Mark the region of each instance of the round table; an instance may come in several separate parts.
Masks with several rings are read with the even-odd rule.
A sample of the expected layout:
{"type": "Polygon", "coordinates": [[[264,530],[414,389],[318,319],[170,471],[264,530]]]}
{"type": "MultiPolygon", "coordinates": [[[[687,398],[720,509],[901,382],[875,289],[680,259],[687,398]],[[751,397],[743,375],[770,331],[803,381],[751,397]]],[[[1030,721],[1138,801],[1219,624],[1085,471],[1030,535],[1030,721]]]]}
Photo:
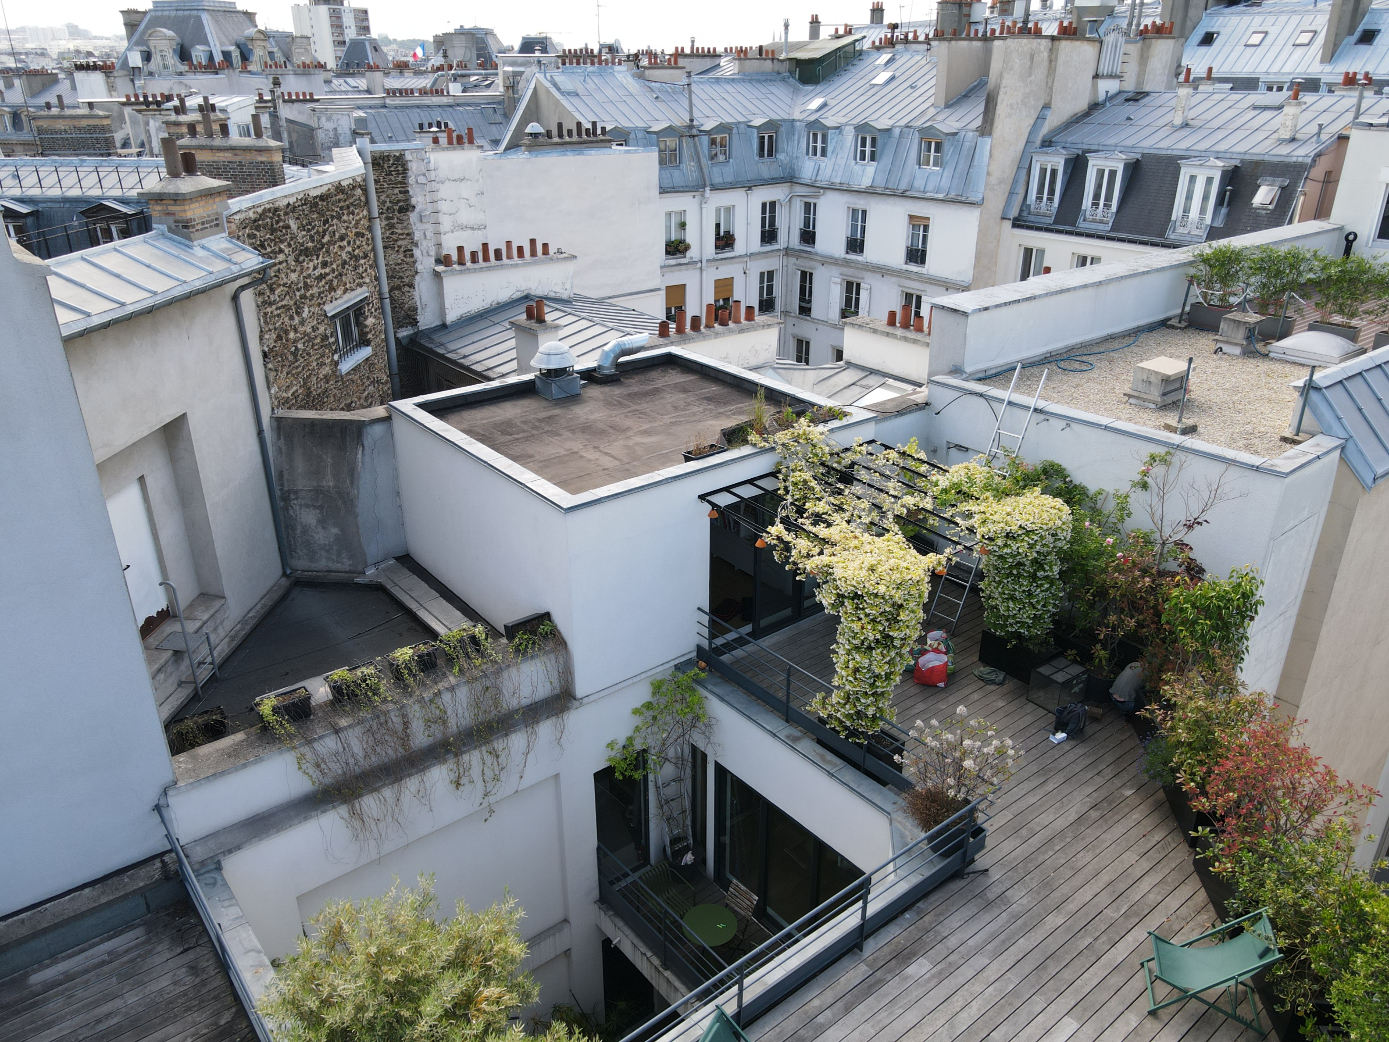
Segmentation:
{"type": "Polygon", "coordinates": [[[724,944],[732,940],[736,932],[737,919],[733,912],[723,906],[715,904],[699,904],[691,908],[682,919],[688,933],[711,948],[724,944]]]}

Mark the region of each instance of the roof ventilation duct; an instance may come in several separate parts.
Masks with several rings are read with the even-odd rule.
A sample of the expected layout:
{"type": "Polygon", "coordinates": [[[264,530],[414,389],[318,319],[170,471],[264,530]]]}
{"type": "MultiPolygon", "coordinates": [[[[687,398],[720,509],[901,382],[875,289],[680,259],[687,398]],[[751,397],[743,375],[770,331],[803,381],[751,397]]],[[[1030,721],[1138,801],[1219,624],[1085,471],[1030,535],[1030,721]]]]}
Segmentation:
{"type": "Polygon", "coordinates": [[[573,371],[577,360],[571,350],[558,339],[543,345],[531,361],[532,366],[537,372],[534,380],[536,392],[550,401],[579,396],[581,389],[580,377],[573,371]]]}
{"type": "Polygon", "coordinates": [[[649,340],[649,334],[641,333],[615,338],[606,345],[600,354],[598,364],[593,375],[596,382],[615,382],[620,379],[616,365],[619,358],[637,352],[646,346],[649,340]]]}

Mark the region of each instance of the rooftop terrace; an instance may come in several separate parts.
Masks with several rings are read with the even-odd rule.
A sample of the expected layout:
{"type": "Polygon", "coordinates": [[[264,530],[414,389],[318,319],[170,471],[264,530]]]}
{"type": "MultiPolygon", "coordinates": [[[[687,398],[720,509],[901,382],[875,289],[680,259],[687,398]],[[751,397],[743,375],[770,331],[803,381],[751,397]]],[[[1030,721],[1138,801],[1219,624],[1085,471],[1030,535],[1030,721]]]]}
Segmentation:
{"type": "Polygon", "coordinates": [[[649,367],[624,369],[621,381],[609,384],[586,382],[580,396],[553,402],[536,394],[528,381],[515,384],[508,395],[437,410],[436,417],[567,492],[578,494],[683,463],[682,452],[696,443],[714,443],[722,429],[747,419],[755,394],[746,388],[667,359],[649,367]]]}
{"type": "MultiPolygon", "coordinates": [[[[918,686],[907,677],[898,687],[895,700],[899,723],[948,716],[959,704],[994,723],[1025,750],[1024,765],[993,805],[987,845],[970,874],[945,883],[867,941],[863,953],[843,957],[749,1027],[753,1042],[948,1042],[1060,1042],[1252,1042],[1260,1036],[1192,1001],[1150,1016],[1140,960],[1151,953],[1147,930],[1185,940],[1218,921],[1193,868],[1191,855],[1160,789],[1137,772],[1140,745],[1130,724],[1110,708],[1082,739],[1054,745],[1047,738],[1051,715],[1026,700],[1026,686],[1012,680],[994,688],[973,677],[983,619],[977,595],[972,595],[954,638],[958,669],[945,690],[918,686]]],[[[765,639],[765,646],[820,677],[830,677],[835,618],[821,614],[765,639]]]]}
{"type": "MultiPolygon", "coordinates": [[[[1307,366],[1261,357],[1213,354],[1214,333],[1192,329],[1176,330],[1157,328],[1135,338],[1129,333],[1074,351],[1074,359],[1061,359],[1023,370],[1013,394],[1031,399],[1045,370],[1044,400],[1155,429],[1176,421],[1177,406],[1153,409],[1128,403],[1134,364],[1163,355],[1180,360],[1194,357],[1190,388],[1182,422],[1198,424],[1194,438],[1261,457],[1277,457],[1290,447],[1279,440],[1292,419],[1298,395],[1292,384],[1306,376],[1307,366]],[[1093,368],[1079,371],[1088,362],[1093,368]]],[[[983,382],[1006,390],[1012,378],[1011,371],[983,382]]]]}

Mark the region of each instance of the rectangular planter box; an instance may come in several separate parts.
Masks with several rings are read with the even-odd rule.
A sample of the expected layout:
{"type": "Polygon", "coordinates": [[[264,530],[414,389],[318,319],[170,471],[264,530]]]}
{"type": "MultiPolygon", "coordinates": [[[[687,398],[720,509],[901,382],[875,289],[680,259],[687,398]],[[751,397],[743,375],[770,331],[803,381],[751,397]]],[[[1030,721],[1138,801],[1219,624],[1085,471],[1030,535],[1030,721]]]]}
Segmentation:
{"type": "Polygon", "coordinates": [[[170,755],[176,755],[224,737],[228,732],[228,720],[224,707],[218,706],[192,715],[170,726],[169,731],[170,755]]]}
{"type": "MultiPolygon", "coordinates": [[[[335,703],[344,704],[355,701],[355,696],[351,694],[338,682],[328,680],[329,689],[335,703]]],[[[369,667],[376,670],[378,677],[380,672],[373,662],[369,661],[346,667],[349,672],[369,667]]]]}
{"type": "Polygon", "coordinates": [[[1195,301],[1188,306],[1187,320],[1191,328],[1215,332],[1219,331],[1220,323],[1223,316],[1233,309],[1225,308],[1213,308],[1195,301]]]}
{"type": "Polygon", "coordinates": [[[288,692],[277,695],[265,696],[255,700],[254,705],[258,715],[262,704],[270,701],[274,706],[273,713],[280,718],[291,722],[308,719],[312,713],[311,695],[306,687],[300,687],[288,692]]]}
{"type": "Polygon", "coordinates": [[[1266,318],[1256,327],[1257,335],[1264,340],[1280,340],[1290,335],[1293,330],[1293,320],[1288,318],[1280,319],[1276,316],[1266,318]]]}
{"type": "Polygon", "coordinates": [[[1009,646],[1005,639],[986,629],[981,634],[979,658],[981,664],[1002,670],[1011,677],[1025,684],[1029,684],[1033,670],[1055,656],[1058,649],[1051,645],[1037,652],[1023,644],[1009,646]]]}
{"type": "Polygon", "coordinates": [[[1309,331],[1317,331],[1328,332],[1354,342],[1358,341],[1359,328],[1334,324],[1315,322],[1311,322],[1308,327],[1309,331]]]}
{"type": "Polygon", "coordinates": [[[726,451],[728,446],[712,445],[705,447],[705,451],[699,452],[693,452],[688,450],[682,451],[682,456],[685,462],[691,462],[708,458],[726,451]]]}

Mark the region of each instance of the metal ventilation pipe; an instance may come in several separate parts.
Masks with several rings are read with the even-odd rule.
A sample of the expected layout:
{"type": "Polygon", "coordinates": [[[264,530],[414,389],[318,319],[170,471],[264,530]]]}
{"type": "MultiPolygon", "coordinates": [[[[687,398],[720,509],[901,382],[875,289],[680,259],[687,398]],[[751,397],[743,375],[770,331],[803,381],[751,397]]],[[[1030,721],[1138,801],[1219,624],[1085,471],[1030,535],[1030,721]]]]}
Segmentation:
{"type": "Polygon", "coordinates": [[[597,375],[601,377],[617,377],[616,363],[618,359],[643,349],[647,344],[650,338],[649,334],[632,334],[613,339],[601,351],[596,370],[597,375]]]}

